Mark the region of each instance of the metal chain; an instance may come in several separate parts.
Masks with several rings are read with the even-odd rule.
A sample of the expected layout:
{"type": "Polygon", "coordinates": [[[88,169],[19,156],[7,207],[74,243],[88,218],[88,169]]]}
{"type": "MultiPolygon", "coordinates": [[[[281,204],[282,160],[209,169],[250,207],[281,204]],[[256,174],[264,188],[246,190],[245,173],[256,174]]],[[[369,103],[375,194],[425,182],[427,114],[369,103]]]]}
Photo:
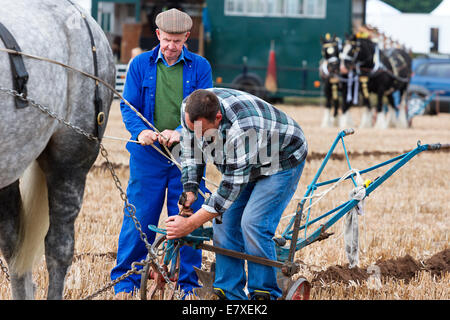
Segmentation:
{"type": "MultiPolygon", "coordinates": [[[[133,274],[140,274],[141,270],[137,270],[137,266],[142,266],[148,263],[152,263],[152,264],[162,276],[168,285],[176,292],[176,289],[174,285],[170,280],[167,274],[157,260],[157,257],[153,251],[151,245],[148,241],[147,235],[142,231],[142,227],[135,214],[136,212],[134,205],[130,204],[126,194],[112,164],[109,160],[107,150],[101,142],[99,138],[92,134],[60,117],[54,112],[47,107],[34,101],[34,100],[15,90],[7,88],[0,87],[0,92],[19,98],[24,101],[28,102],[32,106],[54,119],[78,133],[84,136],[90,140],[98,142],[101,154],[104,158],[107,166],[112,176],[117,189],[119,190],[120,196],[124,203],[124,214],[133,220],[135,227],[138,231],[141,239],[144,243],[148,251],[147,258],[138,262],[132,262],[132,268],[120,277],[105,286],[96,292],[85,298],[86,300],[94,297],[107,290],[119,282],[133,274]]],[[[1,270],[6,274],[7,279],[9,280],[9,276],[8,271],[0,259],[1,270]]]]}
{"type": "Polygon", "coordinates": [[[5,275],[7,281],[10,282],[10,276],[8,272],[8,268],[4,265],[3,261],[0,257],[0,267],[2,271],[5,275]]]}
{"type": "Polygon", "coordinates": [[[153,251],[153,249],[151,245],[148,241],[147,235],[143,232],[141,224],[135,215],[136,211],[134,205],[130,204],[128,200],[127,196],[122,187],[120,180],[117,175],[113,166],[108,157],[108,153],[105,147],[100,142],[100,151],[106,162],[106,165],[109,170],[110,171],[116,186],[120,193],[120,198],[125,202],[124,209],[124,214],[133,220],[135,227],[139,232],[141,240],[143,241],[148,251],[148,255],[146,259],[141,261],[139,264],[135,262],[132,264],[132,268],[131,270],[119,278],[120,280],[111,285],[112,284],[107,285],[106,287],[99,290],[99,293],[104,291],[112,286],[116,283],[124,279],[134,273],[141,273],[139,272],[129,272],[136,269],[133,265],[135,263],[139,265],[144,261],[145,263],[150,263],[158,269],[157,271],[161,274],[168,285],[172,286],[171,290],[175,290],[175,289],[163,267],[159,264],[157,260],[157,255],[153,251]]]}
{"type": "Polygon", "coordinates": [[[141,274],[142,277],[142,268],[141,270],[137,270],[137,266],[144,266],[147,262],[146,260],[142,260],[139,262],[133,262],[131,266],[132,266],[130,270],[129,270],[121,276],[111,282],[95,292],[84,298],[83,300],[90,300],[108,290],[121,281],[125,279],[133,274],[141,274]]]}

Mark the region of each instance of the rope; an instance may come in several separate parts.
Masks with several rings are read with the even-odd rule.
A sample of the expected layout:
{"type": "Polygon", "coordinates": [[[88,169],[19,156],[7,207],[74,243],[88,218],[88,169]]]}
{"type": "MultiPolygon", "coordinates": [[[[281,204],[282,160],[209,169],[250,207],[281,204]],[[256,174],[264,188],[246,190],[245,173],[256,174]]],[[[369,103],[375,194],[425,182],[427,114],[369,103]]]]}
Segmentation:
{"type": "MultiPolygon", "coordinates": [[[[329,188],[324,191],[323,192],[316,195],[307,196],[301,197],[303,198],[294,197],[295,200],[297,200],[301,201],[310,199],[319,198],[310,205],[302,210],[304,211],[308,210],[322,200],[322,198],[334,189],[341,183],[346,179],[353,174],[356,174],[359,178],[360,176],[359,170],[355,169],[351,169],[346,173],[337,181],[329,188]]],[[[281,220],[289,218],[296,215],[296,211],[295,213],[282,217],[281,220]]]]}
{"type": "MultiPolygon", "coordinates": [[[[22,55],[29,58],[43,61],[58,65],[70,70],[77,72],[87,77],[97,81],[103,84],[121,99],[129,107],[136,113],[141,120],[142,120],[157,133],[167,141],[169,139],[160,133],[161,132],[152,124],[133,106],[113,87],[108,83],[102,79],[98,77],[63,63],[58,61],[43,57],[29,54],[26,53],[4,48],[0,48],[0,52],[1,51],[11,54],[22,55]]],[[[163,146],[170,155],[170,152],[164,144],[163,146]]]]}
{"type": "MultiPolygon", "coordinates": [[[[103,138],[114,140],[122,141],[126,142],[130,142],[138,144],[140,144],[140,142],[135,140],[132,140],[124,138],[109,136],[105,136],[104,134],[103,138]]],[[[181,164],[175,160],[173,160],[169,157],[163,152],[158,148],[152,144],[151,145],[152,147],[162,155],[168,159],[168,160],[173,161],[173,162],[181,171],[181,164]]],[[[205,177],[202,177],[204,181],[218,188],[220,187],[214,182],[210,180],[205,177]]]]}
{"type": "MultiPolygon", "coordinates": [[[[22,52],[14,50],[4,48],[0,48],[0,51],[12,54],[21,55],[33,59],[47,62],[61,66],[65,68],[79,73],[85,76],[101,83],[104,85],[122,100],[123,100],[125,104],[133,110],[139,118],[151,128],[159,135],[165,140],[168,141],[168,138],[161,134],[161,132],[152,124],[133,106],[113,87],[108,83],[102,79],[89,73],[55,60],[22,52]]],[[[181,170],[181,166],[173,156],[169,150],[165,145],[162,145],[166,151],[169,156],[168,156],[158,148],[152,144],[151,145],[152,147],[171,161],[181,170]]],[[[211,181],[207,181],[206,177],[202,177],[202,179],[211,184],[218,187],[215,183],[211,181]]],[[[205,194],[201,190],[197,191],[206,199],[205,194]]],[[[118,140],[121,138],[107,137],[110,139],[114,139],[118,140]]],[[[129,140],[132,142],[138,143],[140,142],[129,140]]]]}

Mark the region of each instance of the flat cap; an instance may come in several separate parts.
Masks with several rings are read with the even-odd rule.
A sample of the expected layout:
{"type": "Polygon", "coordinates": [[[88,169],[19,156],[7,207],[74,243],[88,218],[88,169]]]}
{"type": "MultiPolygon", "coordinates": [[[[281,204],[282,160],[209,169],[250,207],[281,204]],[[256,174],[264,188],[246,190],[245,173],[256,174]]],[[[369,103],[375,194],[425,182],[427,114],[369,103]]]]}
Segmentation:
{"type": "Polygon", "coordinates": [[[174,8],[169,10],[159,13],[156,18],[156,24],[160,30],[169,33],[183,33],[189,31],[192,27],[193,22],[190,16],[184,12],[183,12],[174,8]]]}

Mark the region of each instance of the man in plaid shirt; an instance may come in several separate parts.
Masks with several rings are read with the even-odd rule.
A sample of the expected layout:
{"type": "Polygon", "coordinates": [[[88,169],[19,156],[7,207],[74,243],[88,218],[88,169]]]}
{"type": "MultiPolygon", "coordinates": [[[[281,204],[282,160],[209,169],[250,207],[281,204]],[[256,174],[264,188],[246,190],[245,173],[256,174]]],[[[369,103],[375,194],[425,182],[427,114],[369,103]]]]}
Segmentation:
{"type": "MultiPolygon", "coordinates": [[[[213,242],[216,246],[270,259],[276,260],[275,246],[272,239],[282,214],[294,194],[302,172],[307,154],[307,144],[302,130],[298,124],[284,113],[268,103],[252,95],[238,90],[219,88],[196,90],[182,102],[181,117],[183,128],[183,138],[181,144],[182,180],[186,201],[180,208],[187,217],[173,216],[166,220],[168,238],[173,239],[183,237],[210,220],[215,218],[213,242]],[[196,200],[199,185],[207,162],[210,158],[222,174],[222,180],[217,191],[212,194],[195,214],[188,208],[196,200]]],[[[214,286],[218,295],[223,298],[232,299],[247,299],[244,290],[247,281],[243,261],[232,257],[216,254],[216,275],[214,286]]],[[[251,298],[279,298],[282,293],[276,282],[276,268],[248,262],[248,282],[247,287],[251,298]]]]}

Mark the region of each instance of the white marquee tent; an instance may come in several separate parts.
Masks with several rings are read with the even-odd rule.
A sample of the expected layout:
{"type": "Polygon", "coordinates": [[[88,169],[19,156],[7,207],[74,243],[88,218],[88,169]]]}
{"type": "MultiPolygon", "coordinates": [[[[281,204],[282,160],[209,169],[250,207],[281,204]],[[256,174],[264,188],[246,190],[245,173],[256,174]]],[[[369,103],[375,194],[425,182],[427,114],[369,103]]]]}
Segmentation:
{"type": "Polygon", "coordinates": [[[419,53],[429,53],[431,46],[431,28],[437,28],[439,36],[439,53],[450,54],[450,0],[443,0],[441,4],[432,12],[428,14],[402,13],[396,9],[379,0],[368,0],[366,10],[366,23],[377,28],[395,40],[403,44],[414,52],[419,53]]]}
{"type": "Polygon", "coordinates": [[[378,0],[368,0],[366,6],[366,11],[371,13],[373,15],[378,15],[376,16],[383,15],[390,15],[401,14],[401,11],[382,1],[378,0]]]}
{"type": "Polygon", "coordinates": [[[436,16],[441,16],[450,17],[450,0],[443,0],[431,13],[431,15],[436,16]]]}

